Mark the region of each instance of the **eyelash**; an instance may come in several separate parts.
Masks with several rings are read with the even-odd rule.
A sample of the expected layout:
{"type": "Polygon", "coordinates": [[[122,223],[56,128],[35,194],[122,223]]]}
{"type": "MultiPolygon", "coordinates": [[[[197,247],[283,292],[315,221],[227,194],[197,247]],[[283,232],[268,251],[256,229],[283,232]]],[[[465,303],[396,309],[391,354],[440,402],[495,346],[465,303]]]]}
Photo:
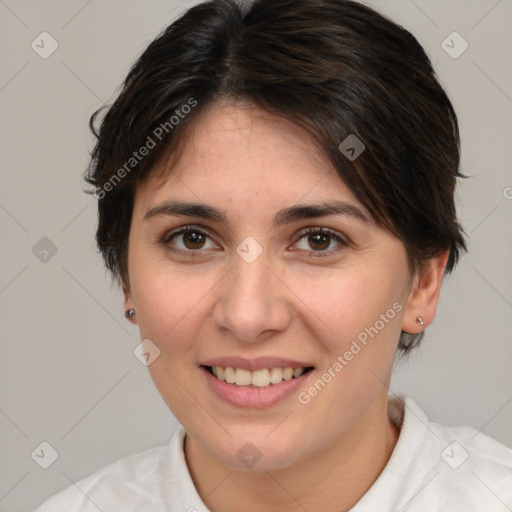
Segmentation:
{"type": "MultiPolygon", "coordinates": [[[[301,230],[297,235],[297,237],[293,243],[294,245],[308,235],[313,234],[322,234],[330,236],[338,242],[341,247],[325,251],[309,251],[312,258],[333,256],[331,255],[350,244],[338,233],[327,228],[319,227],[309,227],[301,230]]],[[[170,232],[165,234],[160,241],[161,244],[165,246],[167,250],[177,254],[184,255],[188,257],[200,257],[202,250],[198,249],[197,251],[189,250],[186,251],[170,247],[169,242],[176,236],[193,232],[211,238],[208,233],[197,227],[192,225],[189,225],[170,232]]]]}

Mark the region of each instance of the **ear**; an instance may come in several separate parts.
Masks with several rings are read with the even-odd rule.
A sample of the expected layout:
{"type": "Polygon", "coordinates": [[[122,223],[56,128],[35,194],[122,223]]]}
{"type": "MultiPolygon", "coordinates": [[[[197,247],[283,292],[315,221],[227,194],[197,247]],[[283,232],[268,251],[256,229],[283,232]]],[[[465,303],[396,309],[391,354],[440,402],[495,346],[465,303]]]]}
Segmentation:
{"type": "Polygon", "coordinates": [[[445,270],[449,255],[449,249],[439,256],[431,259],[426,263],[421,271],[415,277],[413,281],[405,309],[402,322],[402,330],[412,334],[421,332],[429,325],[433,322],[435,316],[445,270]],[[419,317],[423,318],[423,325],[418,324],[417,319],[419,317]]]}
{"type": "MultiPolygon", "coordinates": [[[[133,308],[135,308],[135,305],[132,296],[131,288],[129,283],[125,282],[123,284],[124,304],[124,308],[125,312],[133,308]]],[[[136,326],[137,323],[137,319],[136,315],[126,319],[136,326]]]]}

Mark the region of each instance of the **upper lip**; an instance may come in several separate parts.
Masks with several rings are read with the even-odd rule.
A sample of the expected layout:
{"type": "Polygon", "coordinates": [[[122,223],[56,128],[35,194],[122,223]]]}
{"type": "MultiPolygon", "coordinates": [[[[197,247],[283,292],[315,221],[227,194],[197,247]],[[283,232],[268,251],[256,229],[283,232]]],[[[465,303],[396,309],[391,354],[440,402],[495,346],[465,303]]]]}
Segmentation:
{"type": "Polygon", "coordinates": [[[203,361],[200,365],[205,366],[216,366],[236,368],[244,369],[252,371],[268,368],[285,368],[289,367],[294,368],[301,367],[305,368],[314,366],[311,364],[295,360],[275,357],[261,357],[250,359],[240,358],[242,357],[227,356],[229,357],[222,357],[214,358],[203,361]]]}

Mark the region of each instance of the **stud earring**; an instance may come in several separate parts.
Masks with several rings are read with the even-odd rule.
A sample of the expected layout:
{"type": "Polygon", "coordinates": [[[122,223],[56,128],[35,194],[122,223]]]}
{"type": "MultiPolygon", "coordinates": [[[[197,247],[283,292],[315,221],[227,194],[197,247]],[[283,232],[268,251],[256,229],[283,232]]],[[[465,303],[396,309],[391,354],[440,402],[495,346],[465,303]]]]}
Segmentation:
{"type": "Polygon", "coordinates": [[[136,311],[133,307],[125,312],[125,316],[127,319],[131,319],[136,313],[136,311]]]}
{"type": "Polygon", "coordinates": [[[423,317],[419,316],[416,319],[416,320],[419,325],[423,325],[424,323],[423,317]]]}

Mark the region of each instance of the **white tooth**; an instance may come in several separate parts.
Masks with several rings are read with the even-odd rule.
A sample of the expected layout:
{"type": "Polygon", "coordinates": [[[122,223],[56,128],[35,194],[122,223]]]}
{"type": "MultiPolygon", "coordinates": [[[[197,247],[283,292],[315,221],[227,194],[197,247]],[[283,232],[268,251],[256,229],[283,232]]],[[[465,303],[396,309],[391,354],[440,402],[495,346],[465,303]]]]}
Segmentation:
{"type": "Polygon", "coordinates": [[[283,369],[283,379],[286,380],[291,380],[293,376],[293,368],[288,367],[283,369]]]}
{"type": "Polygon", "coordinates": [[[267,387],[270,383],[270,373],[268,369],[263,369],[252,372],[252,383],[254,386],[263,387],[267,387]]]}
{"type": "Polygon", "coordinates": [[[226,367],[224,371],[224,375],[225,381],[231,384],[234,384],[236,379],[235,378],[235,371],[234,369],[230,367],[226,367]]]}
{"type": "Polygon", "coordinates": [[[239,368],[235,370],[235,383],[240,386],[245,385],[250,385],[251,383],[251,372],[248,370],[239,368]]]}
{"type": "Polygon", "coordinates": [[[212,366],[212,373],[220,380],[241,386],[251,385],[259,387],[266,387],[272,384],[278,384],[284,380],[290,380],[298,377],[304,373],[305,368],[301,367],[291,368],[292,367],[284,368],[277,367],[269,369],[263,369],[252,372],[245,369],[217,366],[212,366]]]}
{"type": "Polygon", "coordinates": [[[303,373],[305,369],[302,367],[298,367],[293,369],[293,376],[296,378],[303,374],[303,373]]]}
{"type": "Polygon", "coordinates": [[[270,377],[270,383],[275,384],[277,384],[281,382],[283,378],[283,372],[281,368],[272,368],[270,371],[269,379],[270,377]]]}

